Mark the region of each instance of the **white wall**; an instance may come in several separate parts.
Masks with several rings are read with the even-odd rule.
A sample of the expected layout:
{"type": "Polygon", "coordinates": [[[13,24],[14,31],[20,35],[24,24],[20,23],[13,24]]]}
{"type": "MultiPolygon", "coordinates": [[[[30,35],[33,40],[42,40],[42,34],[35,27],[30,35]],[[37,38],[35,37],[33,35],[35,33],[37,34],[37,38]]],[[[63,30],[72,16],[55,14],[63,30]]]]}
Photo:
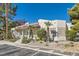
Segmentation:
{"type": "Polygon", "coordinates": [[[39,19],[38,22],[41,27],[42,28],[46,28],[46,26],[44,22],[49,22],[47,21],[51,22],[51,24],[53,25],[49,26],[49,31],[50,35],[49,33],[50,37],[51,39],[52,37],[51,30],[54,30],[55,29],[57,33],[57,36],[55,37],[55,41],[66,40],[66,34],[65,36],[66,28],[66,21],[62,20],[54,20],[48,21],[50,20],[39,19]]]}

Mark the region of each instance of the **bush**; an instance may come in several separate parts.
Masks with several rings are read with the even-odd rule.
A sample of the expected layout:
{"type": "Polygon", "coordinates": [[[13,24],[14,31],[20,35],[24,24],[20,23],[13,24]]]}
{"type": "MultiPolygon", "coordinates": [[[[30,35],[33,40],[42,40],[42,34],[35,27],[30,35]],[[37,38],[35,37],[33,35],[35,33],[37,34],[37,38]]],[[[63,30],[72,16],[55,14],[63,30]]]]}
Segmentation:
{"type": "Polygon", "coordinates": [[[4,31],[0,30],[0,40],[4,40],[5,36],[5,35],[4,31]]]}
{"type": "Polygon", "coordinates": [[[74,42],[70,42],[70,46],[73,47],[74,46],[74,42]]]}
{"type": "Polygon", "coordinates": [[[36,41],[40,41],[40,39],[36,39],[36,41]]]}
{"type": "Polygon", "coordinates": [[[66,48],[70,46],[69,44],[65,44],[64,47],[66,48]]]}
{"type": "Polygon", "coordinates": [[[4,40],[3,34],[1,32],[0,35],[0,40],[4,40]]]}
{"type": "MultiPolygon", "coordinates": [[[[10,30],[9,30],[7,39],[4,39],[11,42],[16,42],[18,39],[12,37],[12,34],[10,30]]],[[[5,35],[4,34],[4,36],[5,36],[5,35]]]]}
{"type": "Polygon", "coordinates": [[[36,32],[38,37],[39,37],[38,41],[44,41],[46,37],[46,33],[45,29],[38,29],[37,32],[36,32]]]}
{"type": "Polygon", "coordinates": [[[24,37],[22,41],[22,43],[26,44],[30,42],[32,39],[27,39],[27,37],[24,37]]]}
{"type": "Polygon", "coordinates": [[[70,47],[74,47],[74,42],[70,42],[69,44],[65,44],[64,46],[65,48],[70,47]]]}
{"type": "Polygon", "coordinates": [[[68,30],[66,34],[67,40],[71,41],[75,41],[76,33],[76,31],[72,29],[70,30],[68,30]]]}
{"type": "Polygon", "coordinates": [[[43,43],[43,41],[40,41],[40,43],[43,43]]]}
{"type": "Polygon", "coordinates": [[[11,31],[9,31],[8,34],[8,39],[13,39],[11,31]]]}
{"type": "Polygon", "coordinates": [[[14,42],[18,41],[15,39],[7,39],[7,41],[14,42]]]}

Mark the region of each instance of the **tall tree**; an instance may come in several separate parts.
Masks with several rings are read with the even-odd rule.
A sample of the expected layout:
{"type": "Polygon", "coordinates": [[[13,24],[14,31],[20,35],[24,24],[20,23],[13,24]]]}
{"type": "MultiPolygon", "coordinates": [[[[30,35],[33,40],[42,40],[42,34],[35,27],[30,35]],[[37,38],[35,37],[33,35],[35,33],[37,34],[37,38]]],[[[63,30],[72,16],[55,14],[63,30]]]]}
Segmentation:
{"type": "Polygon", "coordinates": [[[78,3],[76,4],[72,7],[73,8],[68,9],[68,13],[70,17],[70,21],[72,21],[72,23],[77,23],[75,22],[79,21],[79,3],[78,3]]]}
{"type": "Polygon", "coordinates": [[[37,28],[33,25],[29,25],[29,35],[30,39],[32,39],[33,41],[34,29],[37,28]]]}
{"type": "Polygon", "coordinates": [[[45,24],[47,28],[47,42],[46,40],[47,46],[50,38],[49,33],[49,26],[52,24],[49,22],[45,22],[45,24]]]}
{"type": "Polygon", "coordinates": [[[6,5],[5,12],[6,10],[5,14],[7,15],[5,15],[6,23],[6,40],[8,37],[8,10],[9,4],[7,2],[6,5]]]}
{"type": "Polygon", "coordinates": [[[29,28],[29,38],[33,40],[34,41],[34,39],[33,39],[35,34],[36,34],[36,30],[37,30],[41,27],[37,24],[32,24],[34,25],[29,25],[28,30],[29,28]]]}
{"type": "Polygon", "coordinates": [[[37,36],[38,36],[41,42],[43,41],[47,41],[45,40],[46,38],[46,33],[45,29],[39,29],[35,32],[37,32],[37,36]]]}
{"type": "Polygon", "coordinates": [[[2,3],[3,7],[2,5],[2,9],[0,5],[0,8],[1,15],[0,19],[2,16],[3,18],[5,21],[4,20],[4,25],[6,28],[6,39],[8,35],[7,36],[8,32],[9,27],[8,29],[9,23],[9,18],[11,20],[14,15],[15,17],[16,13],[17,6],[13,4],[9,3],[2,3]]]}
{"type": "Polygon", "coordinates": [[[68,10],[68,13],[70,17],[70,21],[72,22],[73,26],[72,25],[71,30],[68,30],[67,36],[69,36],[69,39],[75,41],[76,36],[79,30],[79,3],[76,4],[71,8],[68,10]]]}

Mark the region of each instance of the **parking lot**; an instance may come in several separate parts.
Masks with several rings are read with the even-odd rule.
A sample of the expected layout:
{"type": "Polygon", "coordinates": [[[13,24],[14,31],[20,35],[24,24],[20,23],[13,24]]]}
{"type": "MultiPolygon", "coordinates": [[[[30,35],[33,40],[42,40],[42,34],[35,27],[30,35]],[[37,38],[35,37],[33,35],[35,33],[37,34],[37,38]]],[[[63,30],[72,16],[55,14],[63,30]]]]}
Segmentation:
{"type": "Polygon", "coordinates": [[[49,53],[38,51],[33,50],[25,48],[22,48],[10,45],[5,44],[1,44],[3,45],[0,45],[0,56],[57,56],[59,55],[49,53]]]}

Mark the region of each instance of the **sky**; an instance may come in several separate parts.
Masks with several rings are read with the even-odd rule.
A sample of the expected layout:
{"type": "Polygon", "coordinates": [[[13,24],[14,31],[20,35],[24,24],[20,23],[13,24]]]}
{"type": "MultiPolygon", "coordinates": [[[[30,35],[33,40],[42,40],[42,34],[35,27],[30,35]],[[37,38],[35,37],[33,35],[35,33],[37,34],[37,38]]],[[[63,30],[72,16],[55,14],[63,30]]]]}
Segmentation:
{"type": "Polygon", "coordinates": [[[16,17],[15,15],[14,20],[22,19],[27,22],[32,23],[34,23],[38,21],[38,19],[42,19],[51,20],[67,20],[65,21],[69,22],[69,16],[67,12],[68,8],[70,8],[75,4],[71,3],[16,3],[17,7],[18,7],[16,13],[16,17]]]}

